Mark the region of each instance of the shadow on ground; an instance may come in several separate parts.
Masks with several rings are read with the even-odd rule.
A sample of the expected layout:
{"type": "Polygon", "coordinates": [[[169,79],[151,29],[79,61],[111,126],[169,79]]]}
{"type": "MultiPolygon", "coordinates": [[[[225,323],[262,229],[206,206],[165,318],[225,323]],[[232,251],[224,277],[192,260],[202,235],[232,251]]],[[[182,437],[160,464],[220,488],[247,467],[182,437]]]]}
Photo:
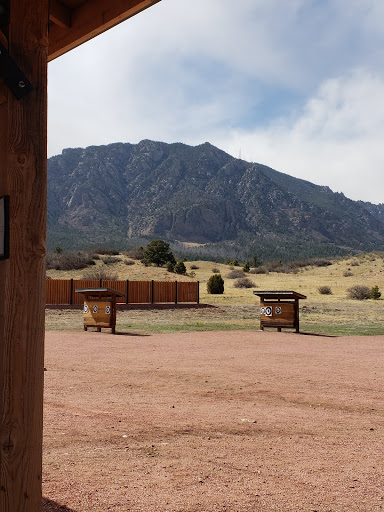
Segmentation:
{"type": "Polygon", "coordinates": [[[66,505],[61,505],[47,498],[43,497],[42,502],[42,512],[76,512],[76,511],[65,506],[66,505]]]}
{"type": "Polygon", "coordinates": [[[299,334],[302,335],[315,336],[322,337],[333,338],[340,337],[336,335],[324,334],[320,333],[308,332],[300,331],[299,334]]]}

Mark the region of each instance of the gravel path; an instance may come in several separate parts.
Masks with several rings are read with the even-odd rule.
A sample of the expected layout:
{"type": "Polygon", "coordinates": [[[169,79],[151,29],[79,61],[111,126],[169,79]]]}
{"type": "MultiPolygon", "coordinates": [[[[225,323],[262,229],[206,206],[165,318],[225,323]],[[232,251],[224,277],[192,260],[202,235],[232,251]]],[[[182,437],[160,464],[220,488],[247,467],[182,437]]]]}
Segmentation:
{"type": "Polygon", "coordinates": [[[111,335],[106,332],[50,332],[46,334],[45,415],[43,476],[44,512],[267,512],[271,511],[286,512],[372,512],[384,510],[384,473],[383,450],[384,426],[384,336],[364,337],[329,337],[253,331],[211,332],[139,335],[111,335]]]}

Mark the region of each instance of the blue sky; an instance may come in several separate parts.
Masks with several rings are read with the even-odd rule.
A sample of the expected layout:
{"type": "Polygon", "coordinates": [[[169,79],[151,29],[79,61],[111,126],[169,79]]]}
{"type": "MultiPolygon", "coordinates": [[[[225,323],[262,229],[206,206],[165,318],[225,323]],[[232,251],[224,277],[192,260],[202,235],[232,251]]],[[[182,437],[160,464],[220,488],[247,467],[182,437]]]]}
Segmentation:
{"type": "Polygon", "coordinates": [[[207,141],[237,157],[271,166],[277,170],[330,188],[356,200],[384,203],[384,2],[380,0],[229,0],[163,0],[156,5],[49,64],[48,152],[51,157],[67,147],[81,147],[119,142],[135,143],[147,139],[196,145],[207,141]]]}

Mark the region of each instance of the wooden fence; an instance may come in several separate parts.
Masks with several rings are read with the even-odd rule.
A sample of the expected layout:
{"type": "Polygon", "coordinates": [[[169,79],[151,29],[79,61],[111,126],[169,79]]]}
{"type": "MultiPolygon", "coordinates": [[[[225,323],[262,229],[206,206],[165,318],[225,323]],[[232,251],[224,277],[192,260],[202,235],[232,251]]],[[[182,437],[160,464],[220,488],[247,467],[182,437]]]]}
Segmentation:
{"type": "Polygon", "coordinates": [[[93,280],[78,280],[46,279],[46,305],[69,305],[82,304],[84,300],[84,295],[75,292],[76,289],[107,287],[115,290],[124,293],[125,297],[117,297],[117,303],[132,304],[185,303],[199,303],[199,282],[185,282],[131,281],[127,280],[121,281],[93,280]]]}

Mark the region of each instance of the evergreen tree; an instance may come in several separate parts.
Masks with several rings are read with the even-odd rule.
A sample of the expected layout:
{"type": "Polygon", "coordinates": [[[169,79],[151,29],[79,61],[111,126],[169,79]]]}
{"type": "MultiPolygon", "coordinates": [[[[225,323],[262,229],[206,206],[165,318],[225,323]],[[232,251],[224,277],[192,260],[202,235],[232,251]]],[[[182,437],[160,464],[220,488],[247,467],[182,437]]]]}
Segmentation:
{"type": "Polygon", "coordinates": [[[149,263],[152,263],[158,266],[164,265],[169,262],[175,263],[175,259],[171,251],[168,243],[159,239],[155,239],[148,244],[144,252],[144,260],[149,263]]]}

